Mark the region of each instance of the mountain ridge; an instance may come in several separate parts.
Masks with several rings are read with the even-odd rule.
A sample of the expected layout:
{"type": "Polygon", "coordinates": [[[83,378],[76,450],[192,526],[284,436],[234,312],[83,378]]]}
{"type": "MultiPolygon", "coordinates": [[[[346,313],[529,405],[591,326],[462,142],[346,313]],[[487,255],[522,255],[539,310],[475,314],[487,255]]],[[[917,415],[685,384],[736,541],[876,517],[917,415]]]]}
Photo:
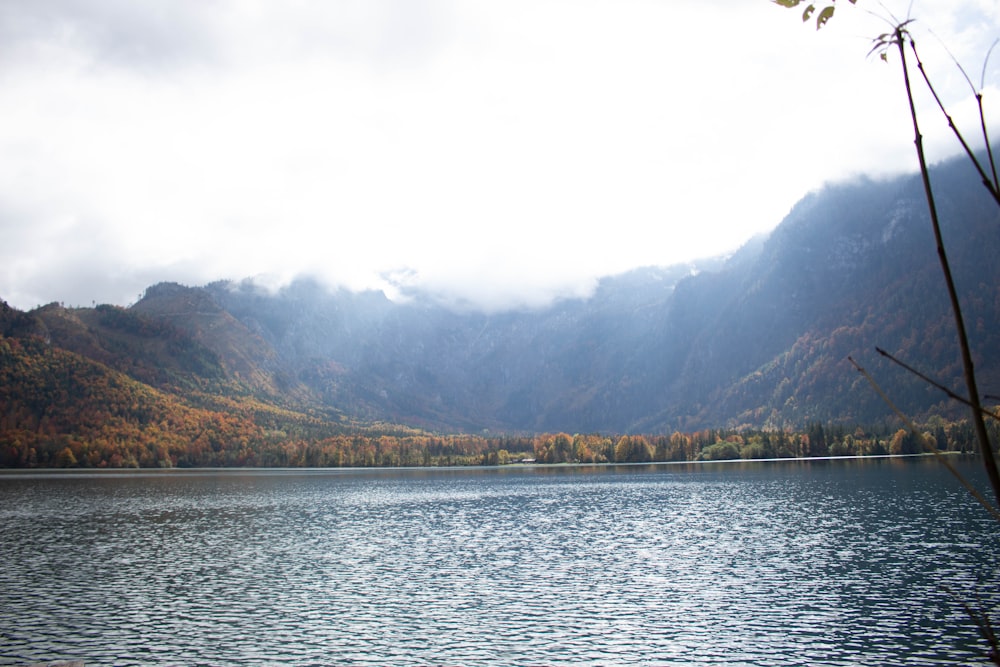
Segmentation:
{"type": "MultiPolygon", "coordinates": [[[[6,338],[33,336],[160,390],[180,395],[253,397],[341,423],[382,421],[439,431],[670,433],[708,428],[800,428],[812,422],[851,424],[889,419],[890,411],[845,360],[852,354],[879,378],[904,410],[917,418],[938,414],[961,417],[960,409],[871,351],[878,344],[959,389],[961,371],[919,177],[908,175],[879,181],[863,178],[831,185],[803,197],[770,235],[755,239],[729,257],[666,267],[647,267],[600,279],[589,297],[562,298],[545,307],[489,312],[457,307],[414,288],[394,302],[380,292],[333,291],[306,277],[274,291],[248,281],[220,281],[196,288],[166,283],[151,286],[133,306],[66,309],[54,304],[23,313],[4,305],[0,333],[6,338]]],[[[1000,217],[967,164],[957,159],[935,166],[933,172],[949,251],[962,295],[984,393],[1000,394],[1000,267],[998,262],[1000,217]]]]}

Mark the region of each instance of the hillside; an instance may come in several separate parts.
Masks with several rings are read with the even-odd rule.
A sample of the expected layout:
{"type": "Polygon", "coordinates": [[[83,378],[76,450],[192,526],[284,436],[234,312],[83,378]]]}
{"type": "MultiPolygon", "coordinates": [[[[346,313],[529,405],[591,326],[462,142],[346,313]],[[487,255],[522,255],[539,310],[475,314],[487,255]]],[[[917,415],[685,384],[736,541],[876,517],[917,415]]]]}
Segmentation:
{"type": "MultiPolygon", "coordinates": [[[[486,313],[442,303],[431,294],[414,291],[395,303],[380,293],[330,290],[305,277],[274,293],[247,281],[213,283],[201,288],[159,283],[133,306],[66,309],[54,303],[24,314],[5,306],[0,321],[6,369],[34,365],[39,378],[70,397],[76,390],[63,366],[108,374],[105,382],[150,396],[155,403],[230,415],[255,404],[272,418],[248,417],[245,425],[259,444],[265,431],[283,432],[276,422],[323,424],[327,432],[381,421],[436,431],[662,433],[724,427],[801,428],[810,423],[874,423],[888,418],[888,409],[845,360],[850,354],[871,370],[902,408],[916,417],[962,415],[940,395],[874,354],[877,344],[959,390],[961,384],[957,350],[919,179],[913,175],[882,181],[864,179],[829,186],[802,199],[769,237],[755,240],[732,257],[676,267],[650,267],[603,279],[590,297],[562,300],[540,309],[486,313]],[[48,368],[29,357],[68,360],[48,368]]],[[[940,164],[934,172],[948,247],[962,296],[984,393],[1000,395],[1000,261],[1000,215],[964,162],[940,164]]],[[[3,398],[7,428],[42,428],[11,379],[3,398]]]]}
{"type": "MultiPolygon", "coordinates": [[[[875,373],[904,409],[917,416],[957,414],[938,394],[873,354],[877,344],[960,389],[958,355],[919,178],[914,175],[882,181],[864,179],[830,186],[803,199],[768,238],[755,241],[735,256],[713,265],[644,269],[604,279],[590,298],[559,301],[546,309],[488,314],[450,309],[426,294],[414,293],[408,302],[393,303],[380,294],[331,293],[306,279],[272,294],[246,283],[216,283],[206,288],[216,302],[275,348],[283,368],[330,404],[355,414],[444,428],[550,431],[665,432],[722,426],[795,427],[814,421],[849,423],[886,419],[889,410],[845,360],[851,354],[875,373]]],[[[937,166],[935,176],[949,249],[966,308],[984,390],[1000,393],[1000,370],[997,365],[999,214],[963,161],[937,166]]]]}

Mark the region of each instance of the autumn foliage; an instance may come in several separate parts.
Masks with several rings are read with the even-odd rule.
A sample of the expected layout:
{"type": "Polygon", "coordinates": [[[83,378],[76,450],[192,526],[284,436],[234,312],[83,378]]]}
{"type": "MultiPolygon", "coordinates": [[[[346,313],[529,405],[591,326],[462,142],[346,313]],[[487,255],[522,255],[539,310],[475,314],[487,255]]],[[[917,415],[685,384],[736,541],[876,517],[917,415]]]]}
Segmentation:
{"type": "MultiPolygon", "coordinates": [[[[847,429],[841,426],[810,425],[806,431],[733,429],[664,434],[582,434],[554,433],[534,435],[438,434],[394,424],[354,422],[336,413],[278,403],[237,385],[222,385],[223,379],[200,369],[181,385],[166,380],[157,386],[138,379],[153,376],[157,364],[150,362],[133,374],[122,372],[125,356],[118,356],[113,366],[49,343],[28,321],[15,320],[9,311],[5,329],[18,335],[0,335],[0,467],[83,467],[88,468],[230,466],[301,467],[499,465],[529,460],[541,463],[628,463],[917,453],[932,445],[945,450],[972,450],[972,430],[963,422],[931,421],[922,440],[890,426],[847,429]]],[[[119,317],[118,311],[106,310],[101,317],[119,317]]],[[[150,332],[161,340],[173,340],[161,332],[150,332]]]]}

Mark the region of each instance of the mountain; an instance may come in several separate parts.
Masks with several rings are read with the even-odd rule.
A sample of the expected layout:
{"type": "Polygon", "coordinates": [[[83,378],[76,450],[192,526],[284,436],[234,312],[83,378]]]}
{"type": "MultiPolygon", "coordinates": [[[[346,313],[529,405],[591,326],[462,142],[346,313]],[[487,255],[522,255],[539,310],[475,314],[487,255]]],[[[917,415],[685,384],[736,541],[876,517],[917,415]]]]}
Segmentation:
{"type": "MultiPolygon", "coordinates": [[[[31,339],[99,365],[168,396],[179,396],[195,408],[219,404],[219,397],[239,397],[337,423],[389,422],[440,431],[668,433],[718,427],[797,428],[813,422],[870,423],[886,419],[890,410],[846,359],[851,354],[873,374],[903,410],[915,417],[963,414],[936,391],[873,352],[876,344],[959,391],[963,385],[954,329],[918,175],[879,180],[863,178],[826,187],[803,198],[770,236],[755,239],[731,257],[671,267],[649,267],[602,279],[590,297],[559,300],[547,307],[488,313],[448,304],[418,289],[393,302],[380,292],[332,291],[306,277],[274,292],[247,281],[213,283],[202,287],[156,284],[131,308],[66,309],[54,304],[24,314],[5,306],[0,316],[0,333],[9,340],[31,339]]],[[[983,392],[1000,395],[1000,261],[1000,213],[969,166],[958,159],[934,167],[933,176],[947,247],[961,294],[983,392]]]]}
{"type": "MultiPolygon", "coordinates": [[[[905,410],[917,416],[958,413],[933,390],[873,353],[876,344],[961,389],[958,353],[920,180],[914,175],[886,180],[861,179],[827,187],[802,199],[770,237],[756,240],[729,259],[711,265],[643,269],[604,279],[590,298],[562,300],[545,309],[488,314],[450,309],[427,294],[413,293],[407,302],[393,303],[380,294],[331,293],[306,280],[273,294],[247,283],[216,283],[206,288],[216,302],[270,344],[289,373],[330,403],[355,414],[441,428],[553,431],[658,432],[724,426],[797,427],[813,421],[873,421],[887,418],[888,408],[846,360],[850,354],[876,374],[905,410]]],[[[940,164],[934,173],[949,251],[963,295],[984,389],[999,393],[997,357],[998,213],[973,172],[963,161],[940,164]]]]}

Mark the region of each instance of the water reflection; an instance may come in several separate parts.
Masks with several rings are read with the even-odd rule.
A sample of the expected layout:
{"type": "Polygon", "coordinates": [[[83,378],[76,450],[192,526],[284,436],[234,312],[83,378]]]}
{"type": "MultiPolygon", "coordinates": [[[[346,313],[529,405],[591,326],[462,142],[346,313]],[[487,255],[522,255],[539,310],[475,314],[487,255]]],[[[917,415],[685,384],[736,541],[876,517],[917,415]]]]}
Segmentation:
{"type": "Polygon", "coordinates": [[[996,609],[998,529],[934,462],[825,461],[789,463],[391,471],[255,471],[152,474],[0,476],[0,557],[0,608],[9,620],[0,631],[0,664],[13,664],[61,658],[85,659],[88,665],[209,664],[736,664],[795,665],[976,663],[981,643],[960,605],[943,587],[996,609]]]}

